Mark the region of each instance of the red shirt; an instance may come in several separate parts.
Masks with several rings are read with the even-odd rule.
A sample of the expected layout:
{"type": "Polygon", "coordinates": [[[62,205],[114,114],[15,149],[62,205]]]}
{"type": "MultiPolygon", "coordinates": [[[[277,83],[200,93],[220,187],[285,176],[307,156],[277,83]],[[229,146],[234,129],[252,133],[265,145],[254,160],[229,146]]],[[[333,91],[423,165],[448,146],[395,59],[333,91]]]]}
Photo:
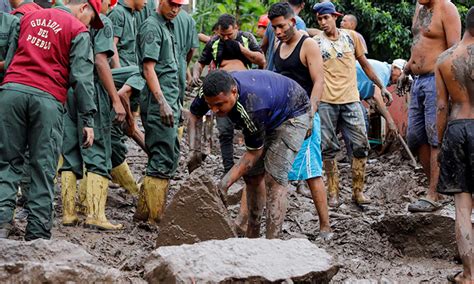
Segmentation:
{"type": "Polygon", "coordinates": [[[4,78],[3,84],[10,83],[17,83],[37,88],[51,94],[59,101],[63,103],[66,101],[69,84],[70,62],[70,52],[72,41],[78,34],[88,31],[85,25],[68,12],[60,9],[43,9],[25,14],[20,21],[20,30],[18,42],[18,47],[4,78]]]}

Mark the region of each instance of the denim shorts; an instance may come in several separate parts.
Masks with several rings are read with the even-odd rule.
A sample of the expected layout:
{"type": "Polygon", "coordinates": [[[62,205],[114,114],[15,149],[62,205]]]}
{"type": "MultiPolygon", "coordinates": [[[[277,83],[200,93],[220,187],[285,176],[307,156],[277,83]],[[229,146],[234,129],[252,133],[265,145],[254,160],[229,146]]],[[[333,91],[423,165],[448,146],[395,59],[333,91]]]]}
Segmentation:
{"type": "Polygon", "coordinates": [[[437,102],[437,97],[435,75],[433,74],[426,74],[415,78],[411,91],[411,96],[409,106],[408,121],[407,140],[409,147],[413,150],[415,150],[423,144],[428,144],[432,146],[437,146],[438,142],[436,122],[437,102]]]}
{"type": "Polygon", "coordinates": [[[264,145],[264,153],[254,166],[245,176],[253,176],[265,173],[269,174],[281,185],[288,185],[288,174],[291,169],[295,158],[302,145],[309,126],[309,114],[304,114],[294,118],[288,119],[275,129],[266,133],[264,145]]]}

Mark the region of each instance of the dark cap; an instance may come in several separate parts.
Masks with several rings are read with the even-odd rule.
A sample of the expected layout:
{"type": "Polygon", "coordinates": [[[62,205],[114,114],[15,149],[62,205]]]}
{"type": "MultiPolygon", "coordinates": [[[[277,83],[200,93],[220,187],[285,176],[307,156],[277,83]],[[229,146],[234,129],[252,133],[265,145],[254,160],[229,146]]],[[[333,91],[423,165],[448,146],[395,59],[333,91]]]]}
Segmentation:
{"type": "Polygon", "coordinates": [[[100,14],[102,2],[101,0],[88,0],[88,2],[93,9],[95,13],[95,15],[94,19],[90,24],[92,28],[96,29],[100,29],[104,27],[103,23],[100,17],[100,14]]]}
{"type": "Polygon", "coordinates": [[[321,3],[318,3],[313,6],[312,11],[318,15],[332,14],[338,16],[342,16],[342,14],[336,11],[334,4],[330,2],[325,2],[321,3]]]}

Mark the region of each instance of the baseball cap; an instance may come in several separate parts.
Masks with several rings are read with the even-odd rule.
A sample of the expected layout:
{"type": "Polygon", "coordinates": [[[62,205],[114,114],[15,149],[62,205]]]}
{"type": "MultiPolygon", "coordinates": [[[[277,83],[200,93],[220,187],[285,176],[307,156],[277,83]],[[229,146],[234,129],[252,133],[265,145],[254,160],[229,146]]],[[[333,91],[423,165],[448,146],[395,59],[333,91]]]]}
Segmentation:
{"type": "Polygon", "coordinates": [[[392,66],[396,67],[401,70],[403,70],[407,62],[406,60],[402,59],[396,59],[392,62],[392,66]]]}
{"type": "Polygon", "coordinates": [[[269,22],[269,19],[267,15],[265,14],[261,16],[260,17],[258,21],[258,27],[267,27],[269,22]]]}
{"type": "Polygon", "coordinates": [[[90,24],[92,28],[96,29],[100,29],[104,27],[103,23],[100,17],[101,6],[102,4],[101,0],[88,0],[88,2],[92,7],[95,13],[95,15],[94,19],[90,24]]]}
{"type": "Polygon", "coordinates": [[[187,5],[189,4],[189,0],[171,0],[169,1],[175,4],[183,5],[187,5]]]}
{"type": "Polygon", "coordinates": [[[334,4],[330,2],[324,2],[322,3],[318,3],[314,5],[312,9],[313,13],[315,13],[319,15],[332,14],[337,16],[341,16],[344,15],[336,11],[334,4]]]}

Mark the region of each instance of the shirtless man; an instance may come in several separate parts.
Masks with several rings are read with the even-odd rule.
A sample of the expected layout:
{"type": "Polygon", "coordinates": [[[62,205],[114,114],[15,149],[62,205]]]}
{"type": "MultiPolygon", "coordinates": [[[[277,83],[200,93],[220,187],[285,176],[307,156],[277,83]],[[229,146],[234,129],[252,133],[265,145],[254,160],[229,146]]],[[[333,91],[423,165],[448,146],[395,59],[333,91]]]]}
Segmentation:
{"type": "Polygon", "coordinates": [[[439,168],[437,164],[438,148],[438,140],[436,130],[436,90],[434,72],[436,60],[441,53],[459,42],[461,35],[461,26],[459,14],[454,4],[447,0],[418,0],[418,2],[413,20],[412,31],[414,36],[411,51],[411,56],[404,69],[404,73],[400,78],[401,82],[406,82],[409,75],[414,75],[415,79],[412,87],[408,118],[408,128],[407,135],[408,143],[413,152],[418,155],[429,182],[429,187],[427,196],[408,206],[408,211],[413,212],[431,212],[440,208],[438,201],[439,195],[435,192],[439,174],[439,168]]]}
{"type": "Polygon", "coordinates": [[[455,230],[458,248],[463,265],[463,271],[447,278],[454,283],[474,283],[474,232],[471,217],[474,201],[474,112],[474,7],[471,7],[466,18],[466,30],[463,38],[460,43],[444,52],[438,59],[435,72],[436,76],[436,86],[438,91],[437,106],[437,121],[438,139],[441,146],[440,157],[440,176],[437,189],[440,194],[454,195],[456,214],[455,230]],[[448,105],[452,106],[450,114],[448,105]]]}

